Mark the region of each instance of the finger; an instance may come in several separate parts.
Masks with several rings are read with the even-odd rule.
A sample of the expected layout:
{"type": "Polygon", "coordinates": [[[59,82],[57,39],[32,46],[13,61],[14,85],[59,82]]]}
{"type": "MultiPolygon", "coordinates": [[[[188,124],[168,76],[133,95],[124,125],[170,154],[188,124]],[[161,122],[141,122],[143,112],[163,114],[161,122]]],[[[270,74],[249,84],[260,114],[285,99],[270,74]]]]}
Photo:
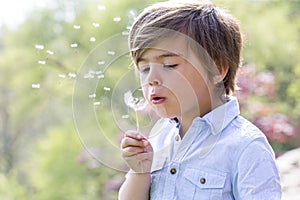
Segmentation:
{"type": "Polygon", "coordinates": [[[142,140],[138,140],[130,137],[125,136],[122,140],[121,143],[121,148],[125,148],[129,146],[142,147],[144,147],[144,142],[142,140]]]}
{"type": "Polygon", "coordinates": [[[142,140],[144,147],[144,151],[148,153],[153,152],[153,149],[151,144],[148,140],[144,139],[142,140]]]}
{"type": "Polygon", "coordinates": [[[145,137],[139,133],[134,131],[127,131],[125,134],[125,136],[135,139],[140,140],[144,139],[145,137]]]}
{"type": "Polygon", "coordinates": [[[144,148],[129,146],[130,147],[123,148],[122,151],[122,155],[124,158],[129,157],[135,156],[144,152],[144,148]]]}

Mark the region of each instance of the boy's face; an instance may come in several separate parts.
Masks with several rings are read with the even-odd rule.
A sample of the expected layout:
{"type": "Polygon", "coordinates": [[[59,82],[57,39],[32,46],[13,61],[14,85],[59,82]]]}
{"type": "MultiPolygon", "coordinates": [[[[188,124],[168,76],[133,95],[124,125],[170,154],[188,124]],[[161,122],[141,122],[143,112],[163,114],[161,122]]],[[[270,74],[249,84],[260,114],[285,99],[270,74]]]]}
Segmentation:
{"type": "Polygon", "coordinates": [[[159,116],[170,118],[176,117],[181,121],[182,119],[191,120],[198,116],[202,116],[211,110],[211,96],[209,90],[207,79],[207,74],[202,67],[200,62],[196,56],[187,46],[184,38],[176,37],[172,37],[159,43],[152,48],[145,50],[139,58],[137,62],[142,88],[144,95],[159,116]]]}

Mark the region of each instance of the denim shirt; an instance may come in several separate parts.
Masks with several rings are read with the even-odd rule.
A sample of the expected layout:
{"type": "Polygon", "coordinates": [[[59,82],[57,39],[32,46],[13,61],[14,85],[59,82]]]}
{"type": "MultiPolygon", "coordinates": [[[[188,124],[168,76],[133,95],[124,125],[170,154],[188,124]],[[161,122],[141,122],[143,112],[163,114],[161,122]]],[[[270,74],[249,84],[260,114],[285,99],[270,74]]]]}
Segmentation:
{"type": "Polygon", "coordinates": [[[234,199],[253,200],[277,200],[281,199],[281,190],[279,174],[275,161],[274,153],[265,136],[258,128],[244,118],[239,115],[239,107],[236,98],[230,97],[229,101],[213,110],[202,118],[198,117],[193,120],[192,124],[182,140],[179,135],[179,125],[175,120],[167,119],[160,119],[152,129],[149,139],[154,149],[154,153],[151,174],[150,200],[230,200],[234,199]]]}

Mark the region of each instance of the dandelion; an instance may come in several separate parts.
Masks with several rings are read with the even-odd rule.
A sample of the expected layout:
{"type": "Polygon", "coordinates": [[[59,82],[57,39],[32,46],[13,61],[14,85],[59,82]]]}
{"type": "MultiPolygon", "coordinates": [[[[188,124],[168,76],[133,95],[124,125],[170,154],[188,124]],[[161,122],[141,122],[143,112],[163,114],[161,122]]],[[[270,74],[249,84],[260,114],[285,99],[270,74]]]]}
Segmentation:
{"type": "Polygon", "coordinates": [[[143,98],[134,97],[131,91],[127,91],[124,95],[124,101],[126,105],[134,110],[136,115],[136,123],[137,131],[139,131],[139,123],[137,111],[145,109],[147,105],[147,101],[143,98]]]}

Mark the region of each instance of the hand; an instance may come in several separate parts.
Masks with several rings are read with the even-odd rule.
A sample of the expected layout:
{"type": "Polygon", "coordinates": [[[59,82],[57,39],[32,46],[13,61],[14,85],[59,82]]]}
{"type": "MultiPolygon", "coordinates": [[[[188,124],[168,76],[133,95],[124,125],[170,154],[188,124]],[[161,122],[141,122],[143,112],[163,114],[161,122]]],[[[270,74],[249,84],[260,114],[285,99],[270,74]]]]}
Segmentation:
{"type": "Polygon", "coordinates": [[[142,135],[136,132],[132,131],[127,131],[129,132],[126,132],[124,137],[121,142],[122,157],[123,157],[127,164],[131,169],[132,170],[137,173],[150,173],[153,156],[153,150],[151,145],[149,141],[142,135]]]}

